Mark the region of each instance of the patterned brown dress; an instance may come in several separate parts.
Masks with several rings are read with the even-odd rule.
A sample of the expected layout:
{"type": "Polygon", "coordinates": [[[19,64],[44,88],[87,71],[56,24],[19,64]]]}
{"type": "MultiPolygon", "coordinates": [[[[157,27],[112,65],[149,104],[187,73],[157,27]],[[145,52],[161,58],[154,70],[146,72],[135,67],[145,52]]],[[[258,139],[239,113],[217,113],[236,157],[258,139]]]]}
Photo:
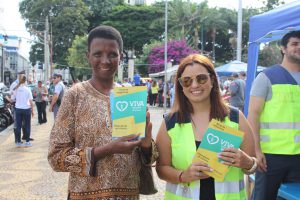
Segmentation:
{"type": "MultiPolygon", "coordinates": [[[[132,200],[139,199],[139,193],[138,189],[139,179],[139,172],[141,165],[138,148],[131,155],[121,154],[116,154],[102,158],[102,159],[94,163],[92,151],[94,147],[102,146],[112,141],[112,124],[110,110],[110,102],[109,97],[97,91],[90,83],[86,81],[75,85],[65,93],[56,121],[51,132],[48,159],[51,166],[55,171],[64,172],[70,172],[68,188],[68,195],[69,199],[101,200],[112,200],[116,199],[123,200],[132,200]]],[[[152,145],[152,152],[151,163],[157,158],[157,151],[155,145],[152,145]]]]}

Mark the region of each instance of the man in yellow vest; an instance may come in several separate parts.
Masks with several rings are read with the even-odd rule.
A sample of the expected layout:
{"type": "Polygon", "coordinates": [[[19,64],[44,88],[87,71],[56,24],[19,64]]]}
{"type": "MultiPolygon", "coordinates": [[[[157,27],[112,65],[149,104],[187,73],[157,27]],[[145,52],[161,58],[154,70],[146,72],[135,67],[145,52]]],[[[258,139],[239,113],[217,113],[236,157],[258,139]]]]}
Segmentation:
{"type": "Polygon", "coordinates": [[[250,96],[249,113],[248,120],[252,126],[255,137],[255,143],[256,155],[259,169],[256,173],[254,190],[252,196],[252,200],[275,200],[281,183],[286,182],[300,182],[300,85],[300,31],[293,31],[288,33],[282,38],[281,45],[281,51],[283,58],[281,65],[275,65],[267,69],[258,75],[253,83],[250,96]]]}

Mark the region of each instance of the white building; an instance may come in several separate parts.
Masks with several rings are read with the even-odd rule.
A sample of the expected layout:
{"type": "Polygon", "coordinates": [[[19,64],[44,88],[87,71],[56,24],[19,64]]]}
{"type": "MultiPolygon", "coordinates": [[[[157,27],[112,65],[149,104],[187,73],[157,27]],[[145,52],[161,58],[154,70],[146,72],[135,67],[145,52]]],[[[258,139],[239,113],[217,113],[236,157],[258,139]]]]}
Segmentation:
{"type": "Polygon", "coordinates": [[[146,0],[125,0],[124,2],[131,5],[146,5],[146,0]]]}
{"type": "Polygon", "coordinates": [[[25,73],[28,75],[30,74],[31,66],[30,62],[25,58],[21,55],[19,53],[19,38],[16,36],[8,36],[6,41],[3,36],[4,35],[0,35],[0,43],[3,49],[0,54],[1,60],[1,70],[3,66],[4,78],[4,82],[7,86],[8,85],[17,78],[17,73],[25,69],[25,73]],[[3,58],[4,60],[3,62],[2,60],[3,58]]]}

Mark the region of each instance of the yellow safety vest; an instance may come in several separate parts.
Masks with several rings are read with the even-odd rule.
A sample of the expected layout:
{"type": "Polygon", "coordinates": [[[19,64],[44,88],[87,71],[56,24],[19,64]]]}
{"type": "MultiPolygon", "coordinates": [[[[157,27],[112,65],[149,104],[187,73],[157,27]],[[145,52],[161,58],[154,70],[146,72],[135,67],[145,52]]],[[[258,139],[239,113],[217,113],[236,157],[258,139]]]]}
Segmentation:
{"type": "MultiPolygon", "coordinates": [[[[177,114],[174,114],[170,119],[166,119],[168,134],[171,139],[172,157],[172,166],[177,169],[186,170],[191,164],[196,152],[196,148],[192,125],[189,121],[180,125],[176,122],[177,114]]],[[[217,200],[246,200],[246,193],[244,181],[244,174],[240,168],[230,167],[230,169],[225,177],[224,181],[220,182],[214,179],[215,189],[215,195],[217,200]]],[[[191,183],[175,184],[167,182],[166,187],[165,196],[165,200],[199,200],[200,187],[200,180],[191,183]]],[[[230,121],[229,117],[226,117],[224,123],[229,126],[238,129],[238,123],[230,121]]]]}
{"type": "Polygon", "coordinates": [[[270,101],[266,101],[265,105],[260,117],[260,142],[261,148],[264,153],[275,154],[293,155],[300,154],[300,87],[287,70],[282,67],[278,65],[273,67],[272,67],[264,72],[271,82],[272,86],[272,97],[270,101]]]}

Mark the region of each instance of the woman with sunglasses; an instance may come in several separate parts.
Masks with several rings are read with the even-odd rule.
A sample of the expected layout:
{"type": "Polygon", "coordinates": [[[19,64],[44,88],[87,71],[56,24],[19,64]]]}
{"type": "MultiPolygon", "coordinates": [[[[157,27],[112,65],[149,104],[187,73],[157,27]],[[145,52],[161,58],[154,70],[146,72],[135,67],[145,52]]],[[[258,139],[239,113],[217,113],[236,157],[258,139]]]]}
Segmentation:
{"type": "Polygon", "coordinates": [[[170,112],[163,122],[157,136],[157,143],[160,155],[156,168],[159,177],[167,182],[165,194],[165,199],[170,200],[182,199],[219,200],[228,199],[233,200],[246,199],[246,190],[244,182],[244,173],[254,173],[256,166],[256,162],[254,157],[254,141],[251,129],[244,115],[235,108],[231,108],[222,101],[219,86],[213,64],[207,57],[197,54],[192,54],[183,59],[180,64],[177,73],[175,84],[176,91],[174,104],[170,112]],[[215,180],[202,172],[213,170],[206,164],[201,162],[192,164],[192,160],[207,128],[209,123],[213,118],[223,122],[227,125],[240,130],[244,132],[244,137],[240,149],[228,148],[219,153],[219,158],[223,160],[224,164],[230,166],[229,170],[222,182],[215,180]]]}

